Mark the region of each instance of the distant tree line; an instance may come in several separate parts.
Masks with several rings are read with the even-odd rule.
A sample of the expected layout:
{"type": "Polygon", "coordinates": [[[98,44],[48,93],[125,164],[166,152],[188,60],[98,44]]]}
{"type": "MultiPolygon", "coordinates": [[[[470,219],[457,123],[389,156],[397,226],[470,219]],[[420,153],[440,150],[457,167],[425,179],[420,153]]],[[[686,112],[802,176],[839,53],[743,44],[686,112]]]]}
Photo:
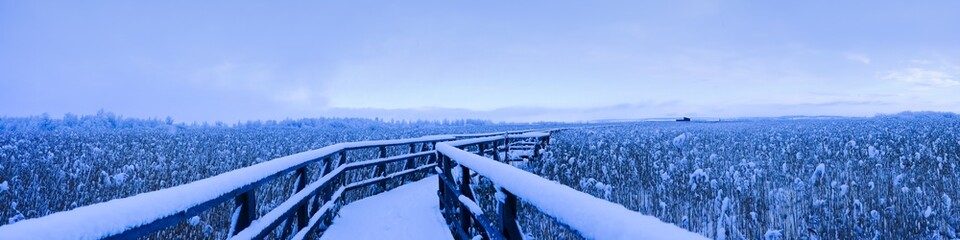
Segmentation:
{"type": "Polygon", "coordinates": [[[276,120],[254,120],[229,124],[219,121],[211,123],[207,122],[195,122],[191,123],[175,122],[173,118],[167,117],[162,119],[156,118],[129,118],[107,111],[101,110],[93,115],[78,115],[71,113],[67,113],[61,118],[55,118],[45,113],[38,116],[22,117],[0,117],[0,131],[25,130],[39,130],[50,131],[58,129],[120,129],[143,128],[239,128],[247,129],[268,128],[310,128],[329,127],[336,128],[359,127],[412,126],[428,127],[433,126],[483,126],[508,124],[503,122],[496,123],[489,120],[471,119],[418,120],[414,121],[374,118],[376,119],[356,118],[311,118],[276,120]]]}
{"type": "Polygon", "coordinates": [[[877,114],[876,117],[881,118],[904,119],[938,119],[942,118],[953,119],[960,119],[960,115],[950,112],[921,111],[906,111],[902,112],[893,114],[877,114]]]}

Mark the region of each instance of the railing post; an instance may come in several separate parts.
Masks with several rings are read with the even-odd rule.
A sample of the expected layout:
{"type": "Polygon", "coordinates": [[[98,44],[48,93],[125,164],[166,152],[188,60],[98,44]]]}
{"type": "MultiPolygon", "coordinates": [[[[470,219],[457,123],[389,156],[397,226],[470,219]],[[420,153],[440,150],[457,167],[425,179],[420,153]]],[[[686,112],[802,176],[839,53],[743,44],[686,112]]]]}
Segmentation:
{"type": "Polygon", "coordinates": [[[230,235],[235,235],[251,225],[253,220],[255,220],[257,216],[256,196],[254,188],[250,190],[235,197],[235,206],[239,212],[236,219],[234,219],[235,225],[234,232],[230,235]]]}
{"type": "Polygon", "coordinates": [[[517,199],[515,195],[503,188],[498,189],[505,195],[504,201],[499,204],[498,211],[500,218],[500,225],[501,233],[508,239],[522,239],[516,220],[517,212],[517,199]]]}
{"type": "Polygon", "coordinates": [[[485,143],[482,143],[478,144],[478,155],[481,156],[485,156],[485,148],[486,144],[485,143]]]}
{"type": "MultiPolygon", "coordinates": [[[[442,166],[443,174],[447,180],[454,181],[452,175],[452,164],[451,159],[447,156],[441,155],[439,161],[442,163],[443,167],[442,166]]],[[[443,201],[451,201],[452,193],[446,190],[446,186],[445,183],[441,183],[445,185],[440,187],[445,188],[443,201]]],[[[452,212],[452,206],[448,206],[446,210],[449,217],[452,212]]]]}
{"type": "MultiPolygon", "coordinates": [[[[386,175],[386,163],[382,163],[375,166],[373,176],[371,177],[375,178],[378,177],[382,177],[386,175]]],[[[380,159],[388,157],[387,156],[387,151],[385,146],[380,146],[379,149],[379,157],[380,159]]],[[[385,181],[381,181],[377,183],[377,186],[382,190],[386,188],[386,183],[385,181]]]]}
{"type": "MultiPolygon", "coordinates": [[[[468,168],[461,165],[461,178],[460,189],[460,193],[471,200],[475,200],[470,185],[471,176],[468,168]]],[[[466,233],[470,233],[471,221],[472,212],[470,210],[465,204],[460,204],[460,225],[466,233]]]]}
{"type": "Polygon", "coordinates": [[[341,166],[345,164],[346,164],[347,160],[346,150],[344,150],[340,152],[339,161],[337,166],[341,166]]]}
{"type": "MultiPolygon", "coordinates": [[[[447,192],[444,180],[444,178],[438,175],[438,192],[439,208],[445,220],[449,223],[449,216],[447,211],[446,202],[447,192]]],[[[442,171],[437,174],[446,176],[447,167],[442,160],[437,162],[437,167],[442,171]]],[[[446,158],[438,150],[436,153],[431,155],[431,159],[441,159],[446,158]]]]}
{"type": "MultiPolygon", "coordinates": [[[[325,204],[330,201],[335,190],[339,188],[341,184],[343,174],[339,174],[330,179],[330,184],[326,184],[326,186],[322,188],[318,194],[321,202],[325,204]]],[[[322,223],[328,227],[332,222],[333,217],[328,215],[328,216],[322,219],[322,223]]],[[[314,214],[322,214],[324,213],[318,212],[314,214]]]]}
{"type": "MultiPolygon", "coordinates": [[[[288,217],[283,226],[281,230],[281,239],[287,239],[295,231],[307,225],[308,221],[308,208],[311,207],[307,204],[302,204],[304,205],[299,206],[296,213],[296,222],[297,224],[295,228],[293,226],[293,216],[288,217]]],[[[295,191],[291,194],[293,195],[297,194],[305,188],[307,180],[307,171],[306,166],[296,169],[294,178],[296,178],[296,182],[295,191]]]]}
{"type": "Polygon", "coordinates": [[[501,158],[499,152],[499,145],[498,141],[494,141],[492,144],[493,152],[493,159],[497,161],[501,161],[501,158]]]}
{"type": "MultiPolygon", "coordinates": [[[[408,170],[413,168],[414,166],[414,159],[416,158],[408,158],[406,162],[404,168],[404,170],[408,170]]],[[[416,149],[415,144],[411,143],[409,146],[409,153],[411,154],[416,153],[416,149]]]]}
{"type": "MultiPolygon", "coordinates": [[[[308,208],[309,206],[306,204],[304,204],[299,207],[297,214],[297,223],[298,229],[303,227],[307,225],[309,221],[308,208]]],[[[298,193],[306,187],[308,179],[308,173],[306,167],[302,167],[296,170],[299,176],[298,183],[296,187],[296,192],[298,193]]]]}
{"type": "Polygon", "coordinates": [[[321,177],[327,174],[332,170],[333,166],[332,166],[334,163],[331,157],[327,157],[323,160],[323,164],[324,166],[321,173],[318,175],[321,177]]]}
{"type": "Polygon", "coordinates": [[[504,155],[503,162],[505,162],[505,163],[510,161],[509,155],[510,149],[510,142],[508,136],[510,136],[506,134],[505,133],[503,143],[504,141],[504,155]]]}
{"type": "MultiPolygon", "coordinates": [[[[373,177],[378,177],[386,175],[385,174],[386,163],[382,163],[375,166],[374,173],[373,177]]],[[[380,146],[379,149],[379,158],[386,158],[387,156],[386,146],[380,146]]]]}
{"type": "Polygon", "coordinates": [[[534,144],[534,150],[532,158],[534,160],[538,159],[538,158],[540,155],[540,150],[541,148],[539,140],[537,140],[538,142],[534,144]]]}
{"type": "MultiPolygon", "coordinates": [[[[317,212],[322,205],[321,202],[325,202],[327,200],[321,200],[321,196],[325,190],[324,189],[320,189],[321,192],[316,194],[312,196],[313,200],[309,216],[313,217],[312,216],[317,213],[317,212]]],[[[331,156],[327,156],[323,161],[324,166],[320,175],[321,178],[327,174],[329,174],[333,167],[334,162],[331,156]]]]}
{"type": "MultiPolygon", "coordinates": [[[[436,162],[437,162],[439,153],[438,151],[438,154],[434,154],[430,155],[428,160],[427,163],[428,164],[432,164],[436,162]]],[[[432,142],[432,149],[435,150],[436,150],[436,142],[432,142]]],[[[424,148],[426,148],[425,146],[424,148]]]]}
{"type": "MultiPolygon", "coordinates": [[[[421,145],[420,152],[430,151],[429,150],[427,146],[427,143],[422,143],[421,145]]],[[[431,164],[427,161],[429,161],[429,156],[422,156],[421,158],[427,163],[425,164],[431,164]]]]}

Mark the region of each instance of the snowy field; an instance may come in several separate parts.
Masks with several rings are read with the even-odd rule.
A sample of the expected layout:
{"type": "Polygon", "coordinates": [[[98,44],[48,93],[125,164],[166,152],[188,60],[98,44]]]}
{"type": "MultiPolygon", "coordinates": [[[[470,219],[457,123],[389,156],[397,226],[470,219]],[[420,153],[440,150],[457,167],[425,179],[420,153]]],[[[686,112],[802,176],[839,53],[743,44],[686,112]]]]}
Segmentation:
{"type": "MultiPolygon", "coordinates": [[[[522,169],[714,239],[891,239],[956,238],[960,220],[951,200],[960,196],[960,157],[960,117],[928,114],[856,119],[767,120],[723,122],[645,122],[575,128],[555,133],[543,160],[515,164],[522,169]]],[[[98,127],[65,125],[61,123],[0,125],[0,226],[81,206],[182,184],[267,160],[340,142],[420,136],[443,133],[487,132],[542,127],[533,125],[465,125],[395,124],[358,120],[238,127],[153,125],[98,127]]],[[[229,226],[227,204],[149,237],[153,238],[224,239],[229,226]]],[[[527,235],[538,239],[576,239],[574,234],[526,204],[520,204],[520,225],[527,235]]],[[[281,202],[293,189],[288,177],[257,190],[261,214],[281,202]]],[[[478,202],[486,208],[492,200],[491,186],[477,188],[478,202]]],[[[341,221],[349,220],[345,211],[341,221]]]]}
{"type": "MultiPolygon", "coordinates": [[[[953,207],[953,199],[960,197],[960,117],[906,116],[864,119],[758,121],[750,122],[639,123],[621,126],[563,131],[553,135],[552,149],[544,161],[527,163],[524,168],[547,178],[611,201],[715,239],[957,239],[960,225],[960,209],[953,207]]],[[[543,224],[542,217],[525,220],[527,229],[538,229],[532,223],[543,224]]]]}

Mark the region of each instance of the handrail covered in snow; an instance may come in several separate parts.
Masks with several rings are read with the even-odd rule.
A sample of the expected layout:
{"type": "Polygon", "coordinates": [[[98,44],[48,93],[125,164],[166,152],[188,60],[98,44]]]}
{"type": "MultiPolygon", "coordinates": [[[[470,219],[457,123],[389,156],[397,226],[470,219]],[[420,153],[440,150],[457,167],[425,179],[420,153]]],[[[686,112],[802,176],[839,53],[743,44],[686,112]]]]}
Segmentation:
{"type": "Polygon", "coordinates": [[[296,233],[295,239],[302,239],[308,233],[329,222],[343,204],[339,197],[346,191],[419,172],[426,172],[435,167],[435,151],[428,145],[435,145],[439,142],[474,137],[497,136],[501,138],[514,132],[500,132],[483,134],[426,136],[418,138],[341,143],[260,163],[182,185],[81,207],[7,225],[0,226],[0,239],[130,239],[146,235],[184,221],[223,203],[234,201],[231,235],[238,239],[262,238],[277,228],[282,222],[287,221],[282,231],[284,235],[296,233]],[[258,218],[255,189],[271,180],[293,172],[296,184],[296,191],[292,196],[263,216],[258,218]],[[379,149],[379,158],[346,164],[347,150],[379,149]],[[348,184],[344,182],[343,176],[347,171],[374,166],[374,174],[370,179],[348,184]],[[308,184],[307,166],[319,162],[323,164],[318,180],[308,184]],[[409,145],[409,154],[388,157],[386,147],[409,145]],[[403,170],[386,175],[386,164],[406,160],[403,170]],[[416,159],[427,160],[419,166],[413,166],[416,159]]]}
{"type": "MultiPolygon", "coordinates": [[[[506,144],[505,138],[487,137],[458,141],[437,143],[436,148],[439,154],[438,168],[441,189],[440,206],[445,218],[460,220],[451,222],[451,228],[459,239],[469,239],[473,236],[479,235],[487,239],[523,239],[516,221],[518,198],[534,206],[542,212],[584,237],[591,239],[706,239],[706,238],[655,218],[627,209],[621,205],[597,198],[564,185],[553,182],[499,161],[501,157],[497,154],[493,154],[493,159],[482,157],[487,144],[495,145],[506,144]],[[470,184],[472,172],[492,182],[497,188],[499,224],[494,225],[483,214],[482,208],[477,205],[470,184]],[[460,167],[459,179],[455,179],[453,172],[455,165],[460,167]],[[463,150],[472,145],[476,146],[477,152],[473,153],[463,150]],[[459,186],[455,185],[454,180],[459,180],[459,186]]],[[[539,139],[536,145],[537,149],[544,147],[549,140],[549,133],[526,133],[531,137],[539,139]]]]}
{"type": "MultiPolygon", "coordinates": [[[[469,169],[460,165],[459,179],[455,179],[453,171],[453,162],[449,156],[439,152],[438,157],[439,192],[441,212],[457,239],[471,239],[475,236],[480,236],[486,239],[522,239],[516,221],[516,211],[515,196],[512,204],[508,200],[508,204],[500,204],[499,214],[500,218],[499,229],[488,219],[483,215],[482,209],[476,202],[470,183],[472,176],[469,169]],[[459,180],[457,185],[454,180],[459,180]]],[[[549,141],[550,133],[559,129],[545,131],[529,132],[511,135],[483,137],[438,143],[436,146],[445,146],[472,155],[460,149],[475,148],[477,153],[481,155],[489,153],[494,159],[487,159],[493,162],[510,162],[511,144],[515,139],[525,143],[529,142],[533,144],[532,153],[528,153],[530,158],[535,159],[539,158],[540,151],[549,141]],[[499,155],[502,148],[504,156],[499,155]]]]}

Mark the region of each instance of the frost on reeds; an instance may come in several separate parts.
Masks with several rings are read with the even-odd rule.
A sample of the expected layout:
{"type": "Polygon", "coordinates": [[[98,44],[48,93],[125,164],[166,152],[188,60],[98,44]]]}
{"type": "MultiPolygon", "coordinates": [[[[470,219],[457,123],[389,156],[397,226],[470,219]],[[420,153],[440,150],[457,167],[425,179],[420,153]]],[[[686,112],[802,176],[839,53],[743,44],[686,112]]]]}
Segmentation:
{"type": "Polygon", "coordinates": [[[740,234],[746,239],[895,239],[956,238],[960,220],[953,212],[951,197],[960,194],[960,118],[913,118],[881,117],[866,119],[806,120],[796,121],[750,121],[708,124],[641,123],[584,130],[569,130],[555,134],[550,150],[558,159],[577,158],[576,166],[557,168],[553,162],[544,162],[531,170],[541,175],[562,177],[552,179],[567,185],[578,186],[581,179],[607,177],[604,182],[614,188],[610,200],[712,238],[738,239],[740,234]],[[603,142],[602,147],[591,143],[603,142]]]}

